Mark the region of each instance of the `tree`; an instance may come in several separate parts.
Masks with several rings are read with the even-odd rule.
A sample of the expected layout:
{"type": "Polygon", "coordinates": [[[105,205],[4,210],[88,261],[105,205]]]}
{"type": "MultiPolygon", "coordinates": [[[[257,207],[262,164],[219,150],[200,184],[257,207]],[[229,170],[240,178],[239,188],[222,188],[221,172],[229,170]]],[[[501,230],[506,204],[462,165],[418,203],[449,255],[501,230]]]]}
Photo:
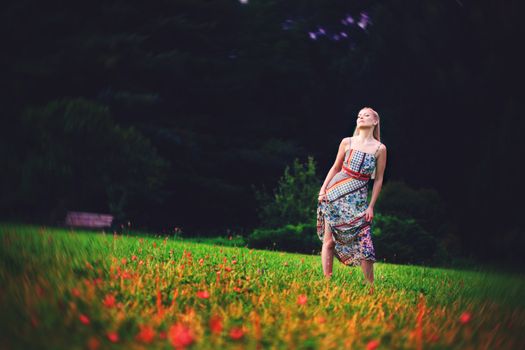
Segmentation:
{"type": "MultiPolygon", "coordinates": [[[[155,149],[145,137],[132,127],[126,128],[115,124],[107,107],[82,98],[51,101],[46,106],[27,108],[21,118],[23,131],[27,140],[19,168],[19,181],[15,186],[19,204],[27,210],[31,211],[52,222],[62,219],[66,210],[89,210],[109,212],[115,215],[118,220],[138,214],[133,210],[146,204],[137,202],[153,202],[162,200],[162,188],[168,163],[158,156],[155,149]]],[[[14,203],[2,203],[2,206],[14,205],[14,203]]]]}
{"type": "Polygon", "coordinates": [[[320,187],[320,182],[315,173],[315,163],[313,157],[309,156],[307,162],[303,165],[296,157],[291,167],[287,165],[284,172],[272,194],[268,193],[264,190],[259,190],[252,185],[258,205],[258,214],[262,227],[271,228],[280,227],[289,224],[312,223],[315,221],[317,198],[317,194],[320,187]]]}

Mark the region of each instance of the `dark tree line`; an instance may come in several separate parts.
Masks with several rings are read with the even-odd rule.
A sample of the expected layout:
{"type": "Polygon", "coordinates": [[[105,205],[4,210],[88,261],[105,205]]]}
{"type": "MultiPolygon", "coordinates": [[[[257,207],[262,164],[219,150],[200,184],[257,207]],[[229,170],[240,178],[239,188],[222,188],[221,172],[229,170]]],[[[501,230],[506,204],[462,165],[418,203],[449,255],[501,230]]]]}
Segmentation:
{"type": "Polygon", "coordinates": [[[189,232],[219,232],[225,228],[249,229],[259,225],[251,184],[273,187],[284,169],[296,157],[313,156],[318,162],[319,178],[324,177],[334,159],[340,139],[351,134],[359,107],[370,105],[380,112],[382,139],[390,151],[385,181],[402,180],[416,188],[434,188],[444,199],[447,210],[443,215],[457,224],[464,253],[486,258],[516,260],[515,254],[525,246],[519,201],[524,195],[519,170],[524,140],[519,133],[525,124],[518,112],[519,73],[523,62],[518,53],[521,7],[517,1],[303,1],[249,1],[246,5],[235,1],[116,1],[42,2],[23,0],[6,2],[0,16],[2,43],[2,143],[1,210],[3,217],[53,221],[66,209],[89,209],[115,212],[141,226],[155,228],[182,226],[189,232]],[[45,143],[45,133],[60,138],[68,131],[61,123],[71,122],[82,135],[82,115],[52,109],[58,104],[75,105],[80,97],[88,110],[108,109],[95,117],[106,115],[111,126],[93,135],[93,148],[81,143],[76,149],[66,138],[45,143]],[[70,163],[73,155],[63,156],[67,147],[93,165],[94,153],[100,146],[108,156],[107,168],[70,163]],[[137,172],[118,171],[124,188],[109,190],[119,182],[99,177],[116,162],[137,172]],[[72,195],[69,187],[60,185],[65,178],[85,184],[83,196],[72,195]],[[119,127],[114,145],[98,141],[98,135],[110,134],[119,127]],[[118,204],[123,192],[134,193],[118,204]],[[142,151],[123,147],[129,142],[142,151]],[[35,190],[47,188],[37,199],[35,190]]]}

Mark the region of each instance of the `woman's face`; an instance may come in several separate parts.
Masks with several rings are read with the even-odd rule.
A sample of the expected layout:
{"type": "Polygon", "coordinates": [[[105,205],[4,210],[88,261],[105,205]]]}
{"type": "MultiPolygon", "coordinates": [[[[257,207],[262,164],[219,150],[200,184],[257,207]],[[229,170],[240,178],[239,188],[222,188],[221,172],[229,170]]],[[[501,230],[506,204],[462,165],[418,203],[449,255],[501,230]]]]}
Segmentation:
{"type": "Polygon", "coordinates": [[[363,127],[374,126],[376,122],[376,119],[374,113],[368,109],[362,109],[358,114],[357,120],[356,122],[358,127],[363,127]]]}

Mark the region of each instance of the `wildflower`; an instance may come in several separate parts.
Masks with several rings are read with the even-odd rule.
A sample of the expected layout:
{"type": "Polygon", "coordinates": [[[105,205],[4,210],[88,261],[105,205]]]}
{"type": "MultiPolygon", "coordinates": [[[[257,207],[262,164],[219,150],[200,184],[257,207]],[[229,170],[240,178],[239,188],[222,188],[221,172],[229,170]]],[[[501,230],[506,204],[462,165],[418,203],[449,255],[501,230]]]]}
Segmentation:
{"type": "Polygon", "coordinates": [[[203,257],[202,259],[201,257],[199,260],[199,265],[201,265],[202,266],[204,261],[203,257]]]}
{"type": "Polygon", "coordinates": [[[43,296],[44,294],[44,290],[40,285],[36,285],[35,287],[37,295],[39,296],[43,296]]]}
{"type": "Polygon", "coordinates": [[[322,316],[318,316],[316,319],[317,323],[321,324],[326,322],[326,318],[322,316]]]}
{"type": "Polygon", "coordinates": [[[155,333],[154,329],[150,326],[146,325],[141,325],[139,326],[140,330],[136,337],[137,341],[139,341],[147,344],[152,342],[154,338],[155,334],[155,333]]]}
{"type": "Polygon", "coordinates": [[[104,299],[103,302],[104,306],[108,308],[114,307],[115,305],[116,300],[114,295],[110,294],[107,294],[104,299]]]}
{"type": "Polygon", "coordinates": [[[136,261],[137,260],[137,256],[136,255],[132,255],[132,259],[131,257],[132,261],[136,261]]]}
{"type": "Polygon", "coordinates": [[[182,324],[178,323],[171,326],[169,330],[169,335],[172,345],[177,349],[183,349],[193,343],[194,339],[194,335],[190,329],[182,324]]]}
{"type": "Polygon", "coordinates": [[[462,324],[465,324],[469,322],[471,318],[471,314],[468,312],[463,312],[460,316],[460,318],[459,319],[462,324]]]}
{"type": "Polygon", "coordinates": [[[284,262],[283,266],[287,267],[288,266],[288,262],[284,262]]]}
{"type": "Polygon", "coordinates": [[[221,332],[223,327],[222,322],[222,318],[218,315],[214,315],[216,316],[212,316],[209,321],[209,326],[212,333],[216,334],[220,334],[221,332]]]}
{"type": "Polygon", "coordinates": [[[127,259],[126,258],[122,258],[121,261],[122,265],[126,265],[127,263],[127,259]]]}
{"type": "Polygon", "coordinates": [[[230,338],[234,340],[238,340],[242,338],[244,336],[244,332],[242,328],[243,327],[234,327],[230,330],[229,334],[230,338]]]}
{"type": "Polygon", "coordinates": [[[34,328],[38,327],[39,323],[40,323],[38,318],[34,315],[31,315],[31,323],[34,328]]]}
{"type": "Polygon", "coordinates": [[[210,297],[210,296],[209,292],[205,291],[198,291],[197,293],[197,297],[204,299],[206,299],[210,297]]]}
{"type": "Polygon", "coordinates": [[[368,350],[374,350],[379,346],[380,342],[377,340],[372,340],[367,343],[366,348],[368,350]]]}
{"type": "Polygon", "coordinates": [[[109,332],[107,333],[107,337],[111,342],[115,343],[119,341],[119,334],[116,332],[109,332]]]}
{"type": "Polygon", "coordinates": [[[234,265],[237,264],[237,260],[232,260],[232,264],[234,265]]]}
{"type": "Polygon", "coordinates": [[[437,342],[439,340],[439,336],[436,334],[435,333],[431,334],[428,338],[428,342],[433,343],[437,342]]]}
{"type": "Polygon", "coordinates": [[[84,314],[80,314],[79,316],[79,320],[84,324],[86,325],[90,324],[90,320],[89,317],[84,314]]]}
{"type": "Polygon", "coordinates": [[[234,288],[234,292],[235,291],[239,293],[243,290],[239,287],[238,286],[234,286],[233,290],[234,288]]]}
{"type": "Polygon", "coordinates": [[[229,272],[233,269],[231,267],[227,266],[226,265],[224,269],[228,272],[229,272]]]}
{"type": "Polygon", "coordinates": [[[80,290],[76,288],[72,288],[71,291],[72,295],[76,297],[79,297],[81,294],[80,290]]]}
{"type": "Polygon", "coordinates": [[[90,337],[87,343],[87,348],[90,350],[95,350],[99,349],[100,345],[100,341],[95,337],[94,336],[90,337]]]}
{"type": "Polygon", "coordinates": [[[299,305],[305,305],[307,301],[307,296],[303,294],[302,294],[298,296],[297,303],[299,305]]]}

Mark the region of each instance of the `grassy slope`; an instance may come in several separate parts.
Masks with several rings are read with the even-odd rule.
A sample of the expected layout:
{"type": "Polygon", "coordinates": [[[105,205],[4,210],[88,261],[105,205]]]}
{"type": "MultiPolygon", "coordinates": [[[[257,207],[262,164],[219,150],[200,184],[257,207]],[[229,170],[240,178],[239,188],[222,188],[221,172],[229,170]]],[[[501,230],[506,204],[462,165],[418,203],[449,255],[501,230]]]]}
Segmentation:
{"type": "Polygon", "coordinates": [[[525,281],[522,276],[375,263],[375,291],[371,294],[358,267],[350,268],[334,261],[334,277],[330,282],[323,279],[319,256],[251,250],[243,247],[228,247],[155,237],[133,237],[21,225],[0,225],[0,330],[0,342],[7,348],[84,348],[88,346],[138,348],[170,348],[184,337],[172,326],[179,324],[187,328],[192,348],[235,348],[242,344],[246,348],[270,347],[285,348],[374,348],[374,341],[383,349],[408,348],[477,348],[525,348],[525,337],[522,332],[525,327],[525,281]],[[211,333],[210,318],[221,319],[222,331],[211,333]],[[242,339],[232,339],[230,331],[236,327],[242,329],[242,339]],[[108,295],[116,296],[116,305],[105,306],[103,302],[108,295]],[[152,341],[146,336],[136,339],[141,329],[149,329],[152,341]],[[107,332],[117,332],[119,340],[112,343],[107,332]],[[210,298],[198,298],[197,291],[207,291],[210,298]],[[81,322],[81,314],[89,317],[89,325],[81,322]]]}

